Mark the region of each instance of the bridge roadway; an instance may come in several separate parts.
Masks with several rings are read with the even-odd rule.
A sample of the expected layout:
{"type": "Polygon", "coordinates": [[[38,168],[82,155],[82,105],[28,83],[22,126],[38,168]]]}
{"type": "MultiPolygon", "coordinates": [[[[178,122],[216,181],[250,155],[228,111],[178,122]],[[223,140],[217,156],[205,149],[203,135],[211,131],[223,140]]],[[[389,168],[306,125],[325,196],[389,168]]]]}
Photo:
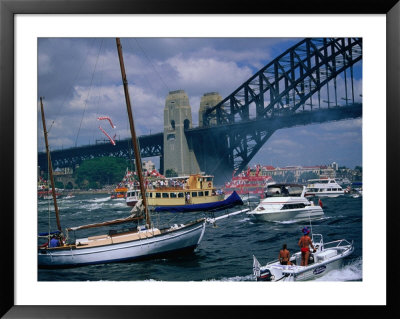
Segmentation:
{"type": "MultiPolygon", "coordinates": [[[[108,142],[108,141],[91,145],[86,145],[59,150],[51,150],[51,157],[54,170],[56,167],[73,167],[85,160],[98,157],[111,156],[111,157],[134,158],[131,139],[117,140],[115,146],[108,142]]],[[[154,134],[145,135],[138,137],[142,158],[157,156],[161,157],[160,162],[162,166],[163,150],[163,133],[162,132],[154,134]]],[[[38,154],[38,167],[39,165],[42,171],[47,169],[47,158],[46,153],[42,152],[38,154]]]]}
{"type": "Polygon", "coordinates": [[[262,146],[272,135],[276,130],[312,124],[319,124],[327,122],[358,118],[362,117],[362,104],[358,103],[357,104],[305,111],[267,118],[258,119],[243,121],[232,124],[228,124],[211,127],[190,129],[186,131],[186,135],[193,145],[196,156],[202,171],[215,175],[217,182],[222,183],[230,179],[234,170],[239,172],[245,168],[262,146]]]}
{"type": "MultiPolygon", "coordinates": [[[[276,130],[305,125],[322,123],[341,120],[358,118],[362,116],[362,104],[353,104],[348,106],[333,107],[300,112],[268,118],[255,119],[229,124],[215,126],[191,128],[185,131],[188,141],[193,148],[202,171],[214,175],[217,183],[223,182],[232,175],[233,170],[241,170],[247,165],[262,146],[276,130]],[[232,149],[240,150],[233,154],[232,149]],[[249,141],[254,141],[253,146],[249,141]]],[[[86,159],[105,156],[123,157],[128,159],[133,157],[131,139],[118,140],[115,146],[109,143],[102,143],[52,151],[51,155],[54,168],[67,166],[72,167],[86,159]]],[[[139,141],[142,158],[160,156],[160,171],[163,172],[163,132],[155,134],[140,136],[139,141]]],[[[38,153],[38,164],[43,171],[47,166],[46,153],[38,153]]]]}

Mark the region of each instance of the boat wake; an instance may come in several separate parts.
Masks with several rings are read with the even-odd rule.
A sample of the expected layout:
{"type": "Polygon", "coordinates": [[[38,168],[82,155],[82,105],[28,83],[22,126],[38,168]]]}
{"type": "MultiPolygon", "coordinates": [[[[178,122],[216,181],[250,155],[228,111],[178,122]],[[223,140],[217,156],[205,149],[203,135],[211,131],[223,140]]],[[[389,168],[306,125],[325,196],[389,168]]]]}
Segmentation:
{"type": "Polygon", "coordinates": [[[337,270],[333,270],[329,272],[325,275],[315,280],[316,281],[362,281],[362,260],[361,258],[357,258],[350,263],[337,270]]]}
{"type": "Polygon", "coordinates": [[[204,280],[207,282],[214,282],[216,281],[221,282],[219,281],[226,282],[233,282],[250,281],[255,281],[255,279],[254,275],[250,274],[252,275],[241,276],[229,277],[222,278],[220,279],[204,280]]]}
{"type": "Polygon", "coordinates": [[[89,202],[93,202],[97,203],[106,202],[110,200],[110,197],[108,196],[106,197],[96,198],[88,200],[89,202]]]}
{"type": "MultiPolygon", "coordinates": [[[[290,224],[303,223],[308,221],[311,219],[294,219],[294,220],[276,221],[271,221],[272,223],[281,224],[290,224]]],[[[325,216],[321,217],[311,218],[312,221],[320,221],[329,219],[331,217],[326,217],[325,216]]]]}

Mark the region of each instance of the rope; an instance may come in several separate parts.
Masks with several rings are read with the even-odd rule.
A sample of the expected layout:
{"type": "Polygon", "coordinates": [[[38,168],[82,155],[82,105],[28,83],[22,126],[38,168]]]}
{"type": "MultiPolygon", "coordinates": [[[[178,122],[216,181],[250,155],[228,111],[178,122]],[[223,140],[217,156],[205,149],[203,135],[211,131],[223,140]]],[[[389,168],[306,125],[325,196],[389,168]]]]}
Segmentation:
{"type": "Polygon", "coordinates": [[[155,67],[151,60],[148,56],[145,51],[140,45],[137,39],[135,37],[135,41],[140,50],[142,51],[146,58],[149,62],[152,67],[159,78],[168,91],[171,91],[167,85],[164,81],[159,73],[155,67]]]}
{"type": "MultiPolygon", "coordinates": [[[[100,97],[100,92],[99,90],[97,100],[96,117],[97,118],[101,115],[99,115],[100,97]]],[[[93,139],[95,144],[96,144],[95,131],[97,132],[97,129],[94,127],[93,126],[92,133],[93,139]]],[[[100,79],[98,86],[99,87],[101,88],[103,81],[103,77],[104,73],[102,71],[100,79]]],[[[104,57],[101,62],[101,65],[100,70],[104,69],[104,57]]],[[[101,52],[101,47],[100,50],[101,52]]]]}
{"type": "MultiPolygon", "coordinates": [[[[74,84],[77,80],[79,75],[83,68],[84,63],[85,63],[89,55],[90,47],[92,46],[89,46],[88,50],[86,53],[85,59],[83,59],[82,64],[79,66],[78,71],[73,81],[74,84]]],[[[69,89],[69,94],[64,95],[64,99],[60,107],[59,109],[58,107],[58,113],[56,114],[56,118],[58,118],[64,105],[66,101],[68,96],[72,94],[73,88],[71,85],[69,89]]],[[[53,120],[50,125],[48,129],[48,133],[50,132],[55,121],[56,120],[53,120]]],[[[93,40],[95,40],[94,38],[93,40]]]]}
{"type": "Polygon", "coordinates": [[[92,75],[89,89],[87,97],[82,115],[81,121],[79,127],[75,142],[75,147],[77,147],[77,140],[79,135],[83,120],[87,105],[89,97],[92,87],[94,76],[99,58],[100,53],[103,42],[103,40],[101,40],[100,48],[98,53],[97,56],[94,69],[92,75]]]}

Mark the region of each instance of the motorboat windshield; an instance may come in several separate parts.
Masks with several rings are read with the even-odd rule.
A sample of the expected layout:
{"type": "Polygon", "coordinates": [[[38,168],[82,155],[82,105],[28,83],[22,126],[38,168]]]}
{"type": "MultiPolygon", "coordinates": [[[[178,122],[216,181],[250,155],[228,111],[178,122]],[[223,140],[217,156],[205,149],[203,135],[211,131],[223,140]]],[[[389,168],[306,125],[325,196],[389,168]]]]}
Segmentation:
{"type": "Polygon", "coordinates": [[[302,185],[292,184],[274,184],[268,186],[265,192],[265,196],[268,197],[300,197],[303,191],[303,187],[302,185]]]}

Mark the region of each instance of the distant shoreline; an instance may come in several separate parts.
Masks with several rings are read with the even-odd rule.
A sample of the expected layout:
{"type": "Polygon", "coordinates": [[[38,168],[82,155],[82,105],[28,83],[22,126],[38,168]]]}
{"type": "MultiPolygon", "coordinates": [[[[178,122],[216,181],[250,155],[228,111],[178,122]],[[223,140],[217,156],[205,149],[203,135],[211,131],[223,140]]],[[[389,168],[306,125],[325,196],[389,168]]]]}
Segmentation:
{"type": "Polygon", "coordinates": [[[74,195],[78,195],[95,194],[111,194],[111,190],[106,189],[92,190],[86,190],[76,189],[68,190],[64,189],[62,193],[63,193],[63,195],[73,194],[74,195]]]}

